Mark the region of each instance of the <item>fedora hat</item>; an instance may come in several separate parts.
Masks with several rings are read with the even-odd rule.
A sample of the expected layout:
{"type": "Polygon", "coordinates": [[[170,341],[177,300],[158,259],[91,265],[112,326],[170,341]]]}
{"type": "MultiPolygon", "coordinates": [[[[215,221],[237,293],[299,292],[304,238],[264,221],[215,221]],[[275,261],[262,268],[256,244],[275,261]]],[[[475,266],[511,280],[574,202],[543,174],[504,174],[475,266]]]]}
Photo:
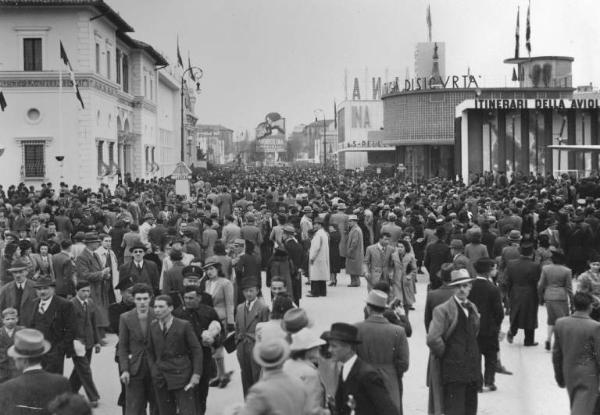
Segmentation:
{"type": "Polygon", "coordinates": [[[302,329],[306,327],[312,327],[312,322],[305,310],[301,308],[292,308],[285,313],[281,322],[281,327],[287,332],[292,333],[296,333],[302,329]]]}
{"type": "Polygon", "coordinates": [[[511,241],[516,242],[520,241],[522,238],[521,232],[518,230],[511,230],[509,233],[508,239],[511,241]]]}
{"type": "Polygon", "coordinates": [[[291,351],[296,351],[309,350],[326,344],[326,341],[317,336],[315,332],[308,328],[304,328],[290,336],[292,341],[290,347],[291,351]]]}
{"type": "Polygon", "coordinates": [[[322,337],[327,341],[335,340],[351,344],[358,344],[362,342],[358,338],[358,329],[353,325],[346,323],[333,323],[330,330],[324,333],[322,337]]]}
{"type": "Polygon", "coordinates": [[[253,356],[255,361],[263,368],[273,368],[282,365],[288,358],[290,354],[290,347],[284,339],[275,338],[256,343],[253,350],[253,356]]]}
{"type": "MultiPolygon", "coordinates": [[[[221,265],[222,264],[216,261],[209,261],[204,265],[203,264],[202,269],[205,270],[211,267],[219,268],[221,265]]],[[[190,268],[188,267],[187,267],[183,269],[190,268]]]]}
{"type": "Polygon", "coordinates": [[[291,234],[295,234],[296,232],[294,226],[290,225],[284,225],[283,228],[283,232],[291,234]]]}
{"type": "Polygon", "coordinates": [[[97,233],[95,232],[89,232],[85,233],[83,241],[85,242],[83,243],[90,243],[99,242],[101,241],[97,233]]]}
{"type": "Polygon", "coordinates": [[[129,251],[132,252],[137,249],[142,249],[144,252],[145,253],[147,249],[145,245],[138,241],[134,245],[130,247],[129,251]]]}
{"type": "Polygon", "coordinates": [[[56,286],[56,284],[54,280],[53,280],[49,277],[43,277],[33,282],[35,283],[33,284],[34,288],[43,288],[51,286],[56,286]]]}
{"type": "Polygon", "coordinates": [[[22,259],[21,258],[17,258],[13,263],[11,267],[7,269],[10,272],[16,272],[20,271],[25,270],[31,267],[31,264],[30,264],[22,259]]]}
{"type": "Polygon", "coordinates": [[[316,224],[322,224],[324,223],[324,219],[322,217],[318,216],[315,219],[314,217],[313,223],[316,224]]]}
{"type": "Polygon", "coordinates": [[[248,277],[250,278],[244,278],[239,284],[240,289],[243,290],[250,288],[257,288],[259,287],[259,283],[257,279],[253,277],[248,277]]]}
{"type": "Polygon", "coordinates": [[[451,281],[446,285],[451,286],[459,285],[461,284],[473,281],[473,280],[466,269],[458,269],[460,270],[455,270],[451,272],[451,281]]]}
{"type": "Polygon", "coordinates": [[[26,329],[26,328],[15,332],[14,337],[14,345],[9,348],[7,352],[8,356],[15,358],[30,358],[42,356],[50,350],[51,346],[49,342],[45,340],[43,335],[40,331],[33,329],[26,329]]]}
{"type": "Polygon", "coordinates": [[[145,214],[143,219],[146,220],[151,219],[155,219],[155,216],[151,213],[147,213],[145,214]]]}
{"type": "Polygon", "coordinates": [[[377,307],[382,308],[387,308],[388,295],[384,292],[380,290],[372,289],[368,294],[366,300],[365,299],[366,304],[377,307]]]}
{"type": "Polygon", "coordinates": [[[305,206],[302,211],[304,212],[302,213],[312,213],[313,210],[312,209],[310,206],[305,206]]]}
{"type": "Polygon", "coordinates": [[[354,214],[352,214],[348,216],[348,221],[358,221],[358,216],[354,214]]]}

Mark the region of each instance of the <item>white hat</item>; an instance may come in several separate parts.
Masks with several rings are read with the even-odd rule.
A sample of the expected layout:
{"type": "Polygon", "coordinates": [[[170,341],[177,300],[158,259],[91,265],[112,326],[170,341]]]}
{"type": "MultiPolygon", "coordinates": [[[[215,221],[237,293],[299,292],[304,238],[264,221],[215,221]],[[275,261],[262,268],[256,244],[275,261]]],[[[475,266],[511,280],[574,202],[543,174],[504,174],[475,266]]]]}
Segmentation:
{"type": "Polygon", "coordinates": [[[310,328],[304,328],[296,333],[291,335],[292,342],[290,347],[291,351],[296,351],[307,350],[324,345],[327,343],[314,333],[310,328]]]}

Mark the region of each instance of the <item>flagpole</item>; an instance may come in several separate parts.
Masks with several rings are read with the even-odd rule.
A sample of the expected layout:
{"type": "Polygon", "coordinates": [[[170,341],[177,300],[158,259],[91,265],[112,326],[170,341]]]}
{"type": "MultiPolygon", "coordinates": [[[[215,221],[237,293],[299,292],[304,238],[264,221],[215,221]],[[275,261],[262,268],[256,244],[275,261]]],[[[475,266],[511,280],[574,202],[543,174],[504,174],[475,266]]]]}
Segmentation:
{"type": "MultiPolygon", "coordinates": [[[[59,124],[58,133],[59,149],[60,153],[59,156],[63,156],[64,141],[63,138],[63,119],[62,96],[63,89],[62,70],[62,63],[59,58],[59,89],[58,98],[59,124]]],[[[63,162],[61,159],[60,164],[60,174],[61,182],[63,179],[63,162]]]]}

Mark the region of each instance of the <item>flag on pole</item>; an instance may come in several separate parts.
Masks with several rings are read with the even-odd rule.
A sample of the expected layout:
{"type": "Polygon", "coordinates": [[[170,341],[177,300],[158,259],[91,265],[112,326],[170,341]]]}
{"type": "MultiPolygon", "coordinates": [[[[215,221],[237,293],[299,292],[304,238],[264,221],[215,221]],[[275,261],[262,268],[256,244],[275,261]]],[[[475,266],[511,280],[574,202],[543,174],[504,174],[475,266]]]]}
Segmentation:
{"type": "Polygon", "coordinates": [[[519,16],[520,10],[520,8],[518,8],[516,24],[515,41],[515,59],[519,59],[519,40],[520,22],[519,16]]]}
{"type": "Polygon", "coordinates": [[[432,40],[432,25],[431,14],[430,5],[428,5],[427,12],[426,20],[428,28],[428,41],[431,42],[432,40]]]}
{"type": "Polygon", "coordinates": [[[530,57],[531,53],[531,45],[530,38],[531,34],[530,17],[530,2],[529,2],[527,11],[526,30],[526,48],[528,52],[528,56],[530,57]]]}
{"type": "Polygon", "coordinates": [[[69,71],[74,90],[76,97],[80,103],[83,110],[85,107],[78,86],[75,79],[75,75],[61,40],[60,43],[60,57],[69,71]]]}
{"type": "Polygon", "coordinates": [[[337,111],[336,102],[334,99],[334,128],[337,129],[337,111]]]}
{"type": "Polygon", "coordinates": [[[183,62],[180,51],[179,44],[179,39],[177,36],[177,57],[178,65],[182,68],[184,67],[183,62]]]}
{"type": "Polygon", "coordinates": [[[4,95],[2,91],[0,91],[0,109],[3,113],[6,107],[7,107],[7,103],[5,99],[4,95]]]}
{"type": "Polygon", "coordinates": [[[192,81],[196,82],[196,79],[193,70],[190,68],[192,68],[189,51],[188,52],[188,67],[192,81]]]}

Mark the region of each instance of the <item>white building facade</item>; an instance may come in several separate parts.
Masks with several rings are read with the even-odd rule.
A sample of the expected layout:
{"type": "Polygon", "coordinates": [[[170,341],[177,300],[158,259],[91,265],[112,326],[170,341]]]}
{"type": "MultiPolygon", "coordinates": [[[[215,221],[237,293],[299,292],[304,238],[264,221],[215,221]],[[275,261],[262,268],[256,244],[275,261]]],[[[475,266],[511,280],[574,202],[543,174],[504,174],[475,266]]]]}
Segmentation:
{"type": "Polygon", "coordinates": [[[24,2],[0,0],[0,32],[3,42],[0,52],[0,89],[4,94],[7,104],[5,111],[0,113],[0,144],[6,149],[0,159],[0,184],[7,185],[23,182],[36,186],[42,182],[65,182],[95,189],[103,182],[114,188],[119,178],[146,179],[171,174],[180,156],[180,77],[164,68],[169,64],[162,55],[149,45],[131,38],[126,33],[134,31],[115,11],[101,1],[83,0],[50,0],[42,2],[24,2]],[[69,73],[60,56],[61,41],[73,69],[84,107],[76,99],[69,73]]]}

